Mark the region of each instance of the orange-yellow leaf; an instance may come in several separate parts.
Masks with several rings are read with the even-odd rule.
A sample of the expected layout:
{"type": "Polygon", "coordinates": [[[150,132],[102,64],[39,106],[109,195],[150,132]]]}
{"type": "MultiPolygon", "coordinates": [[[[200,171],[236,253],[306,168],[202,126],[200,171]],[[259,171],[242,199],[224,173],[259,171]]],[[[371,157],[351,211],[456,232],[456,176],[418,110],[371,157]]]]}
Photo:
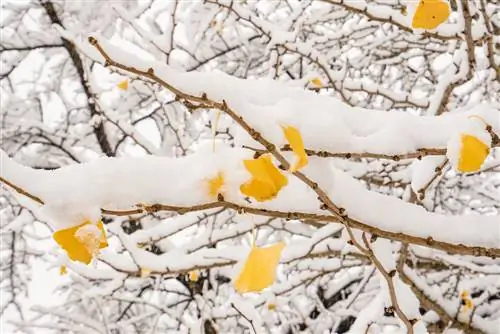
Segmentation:
{"type": "Polygon", "coordinates": [[[225,183],[224,175],[221,171],[215,176],[208,180],[208,185],[209,191],[208,189],[209,196],[215,199],[219,196],[217,195],[222,194],[224,185],[225,183]]]}
{"type": "Polygon", "coordinates": [[[294,172],[307,165],[308,161],[307,155],[305,149],[302,137],[298,129],[292,126],[282,126],[283,131],[286,138],[292,150],[296,156],[296,160],[290,168],[290,172],[294,172]]]}
{"type": "Polygon", "coordinates": [[[467,311],[473,308],[473,303],[469,296],[469,292],[464,290],[460,295],[461,302],[464,311],[467,311]]]}
{"type": "Polygon", "coordinates": [[[67,273],[67,267],[64,265],[63,264],[60,268],[60,273],[61,277],[62,275],[66,275],[67,273]]]}
{"type": "Polygon", "coordinates": [[[473,303],[471,299],[467,298],[465,299],[463,299],[463,303],[464,307],[465,310],[469,310],[473,308],[473,303]]]}
{"type": "Polygon", "coordinates": [[[479,170],[489,154],[490,150],[489,146],[474,136],[467,134],[461,134],[461,146],[458,164],[457,168],[461,173],[475,172],[479,170]]]}
{"type": "Polygon", "coordinates": [[[259,158],[251,160],[244,160],[244,165],[247,170],[253,176],[250,180],[240,186],[240,191],[245,195],[252,197],[260,202],[275,198],[281,189],[289,183],[285,175],[277,168],[273,165],[270,154],[263,154],[259,158]]]}
{"type": "Polygon", "coordinates": [[[420,0],[414,15],[412,23],[412,28],[421,28],[430,30],[434,29],[447,20],[450,14],[450,10],[449,5],[446,1],[442,0],[420,0]]]}
{"type": "Polygon", "coordinates": [[[117,87],[122,90],[127,90],[129,84],[127,79],[126,79],[122,81],[117,84],[117,87]]]}
{"type": "Polygon", "coordinates": [[[147,277],[151,274],[152,270],[145,268],[141,267],[140,270],[140,274],[141,278],[143,278],[147,277]]]}
{"type": "Polygon", "coordinates": [[[86,221],[79,225],[69,228],[57,231],[53,235],[54,240],[66,251],[71,260],[78,261],[89,264],[94,256],[97,255],[99,250],[108,246],[106,235],[102,221],[98,221],[97,226],[88,221],[86,221]],[[93,227],[97,229],[98,234],[96,232],[93,227]]]}
{"type": "Polygon", "coordinates": [[[317,87],[321,87],[323,86],[322,82],[320,78],[314,78],[310,80],[311,84],[312,84],[317,87]]]}
{"type": "Polygon", "coordinates": [[[254,244],[238,277],[234,283],[235,290],[240,293],[253,292],[258,292],[268,287],[274,283],[276,276],[276,269],[280,259],[282,251],[285,245],[282,241],[271,246],[260,248],[254,244]]]}
{"type": "Polygon", "coordinates": [[[199,278],[199,274],[195,271],[190,271],[189,274],[189,280],[193,282],[197,282],[199,278]]]}

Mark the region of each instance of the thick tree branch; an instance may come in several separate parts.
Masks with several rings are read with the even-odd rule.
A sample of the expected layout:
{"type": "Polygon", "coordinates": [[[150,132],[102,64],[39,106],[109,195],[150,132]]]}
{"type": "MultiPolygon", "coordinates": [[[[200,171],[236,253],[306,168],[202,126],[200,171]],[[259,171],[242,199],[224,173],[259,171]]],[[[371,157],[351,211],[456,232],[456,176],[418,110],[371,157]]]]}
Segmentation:
{"type": "MultiPolygon", "coordinates": [[[[79,80],[86,96],[87,104],[90,112],[90,116],[93,117],[100,114],[94,101],[95,97],[88,84],[82,60],[74,44],[63,37],[61,37],[64,47],[67,51],[77,72],[79,80]]],[[[94,133],[98,143],[103,153],[107,156],[113,156],[114,154],[108,139],[103,122],[99,122],[94,128],[94,133]]],[[[64,27],[60,18],[58,15],[53,3],[49,1],[40,3],[45,10],[52,24],[56,24],[64,27]]]]}
{"type": "MultiPolygon", "coordinates": [[[[137,204],[137,209],[127,210],[117,210],[101,209],[103,215],[118,216],[129,216],[139,214],[161,212],[161,211],[174,212],[181,214],[217,208],[233,209],[239,213],[247,213],[269,217],[280,218],[294,220],[299,220],[317,227],[318,224],[333,223],[340,223],[349,224],[349,226],[383,238],[406,243],[418,245],[454,254],[465,255],[495,257],[500,257],[500,249],[496,248],[491,248],[468,246],[461,244],[454,244],[433,239],[431,235],[425,238],[411,235],[384,230],[361,222],[349,217],[343,217],[344,223],[338,217],[330,215],[320,215],[311,213],[297,212],[287,212],[244,206],[225,201],[219,201],[191,206],[176,206],[160,204],[147,205],[141,204],[137,204]]],[[[9,186],[17,192],[30,198],[40,204],[45,203],[40,198],[15,185],[2,177],[0,181],[9,186]]]]}

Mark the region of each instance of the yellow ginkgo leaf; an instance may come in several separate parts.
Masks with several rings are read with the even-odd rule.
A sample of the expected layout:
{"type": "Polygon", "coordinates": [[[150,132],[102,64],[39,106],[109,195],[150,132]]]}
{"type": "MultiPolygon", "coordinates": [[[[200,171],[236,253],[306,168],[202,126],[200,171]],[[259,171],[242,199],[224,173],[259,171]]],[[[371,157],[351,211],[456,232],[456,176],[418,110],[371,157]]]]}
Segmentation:
{"type": "Polygon", "coordinates": [[[474,136],[467,134],[462,134],[460,138],[461,138],[461,147],[459,155],[459,159],[457,168],[460,172],[464,173],[475,172],[479,170],[489,154],[490,150],[489,146],[474,136]]]}
{"type": "Polygon", "coordinates": [[[263,154],[259,158],[251,160],[244,160],[244,166],[249,171],[252,176],[250,180],[240,186],[240,190],[243,194],[254,198],[260,202],[275,198],[281,189],[289,183],[286,176],[282,174],[280,170],[273,165],[270,154],[263,154]]]}
{"type": "Polygon", "coordinates": [[[468,291],[465,290],[460,294],[461,304],[463,308],[463,311],[467,311],[473,308],[473,303],[469,295],[468,291]]]}
{"type": "Polygon", "coordinates": [[[94,256],[98,254],[99,250],[108,246],[106,235],[102,221],[99,221],[96,225],[89,221],[86,221],[79,225],[69,228],[57,231],[53,235],[54,240],[66,251],[71,260],[78,261],[89,264],[94,256]]]}
{"type": "Polygon", "coordinates": [[[199,278],[199,275],[197,271],[190,271],[188,275],[189,276],[189,280],[193,282],[197,282],[199,278]]]}
{"type": "Polygon", "coordinates": [[[450,14],[450,10],[449,5],[445,0],[420,0],[414,15],[412,23],[412,28],[421,28],[430,30],[434,29],[447,20],[450,14]]]}
{"type": "Polygon", "coordinates": [[[218,195],[223,193],[223,189],[225,182],[224,175],[221,171],[215,176],[213,177],[208,180],[208,193],[211,198],[216,199],[217,199],[218,195]]]}
{"type": "Polygon", "coordinates": [[[282,126],[283,131],[286,138],[292,150],[297,156],[296,160],[290,168],[290,172],[294,172],[307,165],[308,161],[307,155],[305,149],[302,137],[298,129],[292,126],[282,126]]]}
{"type": "Polygon", "coordinates": [[[267,247],[259,248],[254,243],[245,263],[243,268],[234,282],[234,288],[239,293],[254,292],[258,292],[268,287],[274,283],[276,276],[276,269],[280,259],[282,251],[285,246],[284,242],[280,242],[267,247]]]}
{"type": "Polygon", "coordinates": [[[61,277],[62,275],[66,275],[67,273],[67,267],[65,265],[61,265],[63,266],[60,266],[60,273],[61,277]]]}
{"type": "Polygon", "coordinates": [[[149,276],[152,272],[152,270],[145,268],[141,267],[140,270],[140,274],[141,278],[144,278],[149,276]]]}
{"type": "Polygon", "coordinates": [[[473,303],[471,299],[467,298],[462,300],[463,306],[465,310],[469,310],[473,308],[473,303]]]}
{"type": "Polygon", "coordinates": [[[312,84],[317,87],[321,87],[323,86],[322,82],[320,78],[314,78],[310,80],[311,84],[312,84]]]}
{"type": "Polygon", "coordinates": [[[127,90],[129,84],[127,79],[126,79],[122,81],[117,84],[117,87],[122,90],[127,90]]]}

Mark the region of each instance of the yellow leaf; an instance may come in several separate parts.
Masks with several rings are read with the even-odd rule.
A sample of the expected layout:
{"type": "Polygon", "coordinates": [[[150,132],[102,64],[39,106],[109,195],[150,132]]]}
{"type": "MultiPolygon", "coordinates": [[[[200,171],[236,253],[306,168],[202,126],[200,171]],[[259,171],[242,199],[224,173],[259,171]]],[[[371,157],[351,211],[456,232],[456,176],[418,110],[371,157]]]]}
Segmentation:
{"type": "Polygon", "coordinates": [[[446,1],[440,0],[420,0],[414,15],[412,23],[412,28],[434,29],[447,20],[450,14],[450,10],[449,5],[446,1]]]}
{"type": "Polygon", "coordinates": [[[195,271],[190,271],[189,274],[189,280],[195,282],[197,282],[199,278],[199,274],[195,271]]]}
{"type": "Polygon", "coordinates": [[[209,190],[208,192],[210,197],[217,199],[218,195],[222,193],[225,182],[224,178],[224,174],[220,171],[216,176],[208,180],[208,184],[209,190]]]}
{"type": "Polygon", "coordinates": [[[69,228],[57,231],[53,235],[54,240],[66,251],[71,260],[78,261],[89,264],[94,256],[97,255],[99,250],[108,246],[106,235],[102,221],[98,221],[97,226],[88,221],[86,221],[79,225],[69,228]],[[100,237],[96,236],[96,231],[93,231],[92,225],[96,227],[100,233],[100,237]]]}
{"type": "Polygon", "coordinates": [[[469,310],[473,308],[473,303],[471,299],[467,298],[463,300],[464,308],[465,310],[469,310]]]}
{"type": "Polygon", "coordinates": [[[268,287],[274,283],[276,276],[276,269],[280,259],[282,251],[285,245],[282,241],[270,246],[261,248],[257,247],[254,243],[242,270],[234,283],[235,290],[239,293],[254,292],[258,292],[268,287]]]}
{"type": "Polygon", "coordinates": [[[461,134],[461,147],[457,169],[463,173],[474,172],[479,170],[489,154],[490,150],[489,146],[484,143],[474,136],[467,134],[461,134]]]}
{"type": "Polygon", "coordinates": [[[287,127],[282,126],[283,131],[286,138],[292,150],[297,157],[296,161],[292,165],[290,169],[291,172],[294,172],[307,165],[308,161],[307,154],[306,154],[302,137],[298,129],[292,126],[285,126],[287,127]]]}
{"type": "Polygon", "coordinates": [[[263,154],[259,158],[251,160],[244,160],[244,165],[247,170],[253,176],[250,180],[240,186],[240,190],[243,194],[254,198],[260,202],[275,198],[281,189],[288,184],[287,178],[273,165],[270,154],[263,154]]]}
{"type": "Polygon", "coordinates": [[[127,90],[128,88],[128,80],[126,79],[122,81],[117,84],[117,87],[122,90],[127,90]]]}
{"type": "Polygon", "coordinates": [[[141,278],[143,278],[147,277],[151,274],[152,270],[146,268],[142,268],[141,266],[140,270],[140,274],[141,278]]]}
{"type": "Polygon", "coordinates": [[[62,275],[66,275],[67,273],[67,267],[64,265],[63,264],[60,268],[60,273],[61,277],[62,275]]]}
{"type": "Polygon", "coordinates": [[[312,84],[317,87],[321,87],[323,86],[322,82],[320,78],[314,78],[310,80],[311,84],[312,84]]]}
{"type": "Polygon", "coordinates": [[[462,304],[465,311],[469,310],[473,308],[473,303],[471,299],[470,300],[468,291],[464,290],[460,295],[461,303],[462,304]]]}

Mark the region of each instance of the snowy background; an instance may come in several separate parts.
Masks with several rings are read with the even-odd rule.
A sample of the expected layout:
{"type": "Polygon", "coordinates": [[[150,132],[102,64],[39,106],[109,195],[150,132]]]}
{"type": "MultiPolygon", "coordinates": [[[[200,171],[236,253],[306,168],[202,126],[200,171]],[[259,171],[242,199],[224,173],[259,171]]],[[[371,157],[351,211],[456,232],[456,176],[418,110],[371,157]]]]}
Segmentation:
{"type": "Polygon", "coordinates": [[[401,0],[310,0],[298,1],[214,0],[46,1],[2,0],[0,78],[1,82],[0,313],[2,333],[394,333],[500,333],[500,48],[500,4],[496,1],[441,0],[450,8],[450,16],[434,30],[412,29],[412,18],[420,2],[401,0]],[[257,246],[285,242],[274,285],[258,293],[239,294],[232,283],[251,248],[254,232],[257,246]],[[53,232],[103,218],[109,244],[90,265],[72,262],[52,237],[53,232]],[[274,199],[262,202],[243,196],[239,187],[251,177],[242,162],[269,153],[288,181],[274,199]],[[469,133],[488,145],[487,157],[474,172],[460,173],[462,134],[469,133]],[[309,163],[297,172],[287,171],[294,158],[281,126],[293,126],[301,133],[309,163]],[[224,179],[219,198],[210,192],[209,182],[220,174],[224,179]]]}

